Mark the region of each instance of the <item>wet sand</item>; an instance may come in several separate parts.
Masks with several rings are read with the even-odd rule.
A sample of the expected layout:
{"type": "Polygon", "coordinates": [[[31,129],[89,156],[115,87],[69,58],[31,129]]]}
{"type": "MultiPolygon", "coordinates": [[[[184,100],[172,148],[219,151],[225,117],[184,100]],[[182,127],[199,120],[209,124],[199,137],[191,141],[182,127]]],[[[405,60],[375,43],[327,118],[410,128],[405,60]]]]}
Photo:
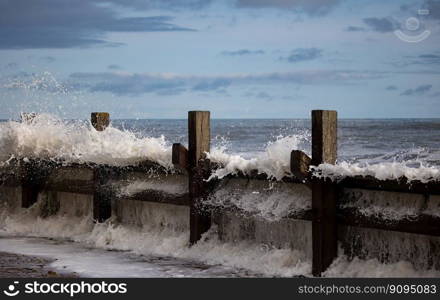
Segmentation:
{"type": "Polygon", "coordinates": [[[48,259],[39,257],[16,254],[5,252],[0,252],[0,278],[74,278],[79,277],[77,273],[60,272],[52,268],[51,269],[49,265],[52,261],[48,259]]]}

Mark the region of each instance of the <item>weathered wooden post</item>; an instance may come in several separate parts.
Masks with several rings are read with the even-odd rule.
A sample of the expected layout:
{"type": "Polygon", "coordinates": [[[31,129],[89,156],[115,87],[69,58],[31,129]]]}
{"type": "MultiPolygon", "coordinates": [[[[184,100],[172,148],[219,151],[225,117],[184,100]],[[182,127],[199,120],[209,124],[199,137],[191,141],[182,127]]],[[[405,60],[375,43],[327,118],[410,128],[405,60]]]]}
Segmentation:
{"type": "MultiPolygon", "coordinates": [[[[104,186],[109,182],[110,172],[104,167],[97,166],[94,170],[94,182],[95,184],[93,198],[93,217],[95,221],[99,222],[103,222],[111,217],[111,210],[112,212],[111,203],[110,190],[104,186]]],[[[105,112],[91,112],[91,122],[94,128],[98,131],[104,131],[108,126],[110,121],[110,117],[109,113],[105,112]]]]}
{"type": "MultiPolygon", "coordinates": [[[[312,178],[312,209],[313,213],[312,230],[312,245],[313,251],[312,272],[314,276],[320,276],[330,265],[337,256],[337,232],[336,213],[337,191],[336,186],[328,179],[322,179],[312,178]]],[[[337,111],[316,110],[312,110],[312,153],[311,164],[317,166],[323,163],[335,164],[337,156],[337,111]]]]}
{"type": "Polygon", "coordinates": [[[311,163],[311,159],[307,154],[302,151],[298,150],[293,150],[291,153],[291,159],[290,164],[291,168],[291,172],[295,177],[296,178],[300,180],[304,180],[308,178],[309,172],[309,168],[311,163]]]}
{"type": "Polygon", "coordinates": [[[99,167],[99,166],[94,169],[94,181],[93,206],[93,218],[95,221],[100,223],[105,221],[111,217],[112,210],[111,203],[111,192],[110,188],[106,186],[110,178],[110,171],[105,167],[99,167]]]}
{"type": "Polygon", "coordinates": [[[211,223],[211,218],[210,213],[201,209],[201,203],[203,199],[208,193],[208,185],[205,181],[210,174],[209,161],[205,159],[206,157],[205,153],[210,151],[210,111],[190,111],[188,114],[188,160],[189,182],[189,192],[191,201],[190,208],[190,244],[194,244],[200,239],[202,234],[209,230],[211,223]]]}
{"type": "Polygon", "coordinates": [[[93,126],[97,131],[101,131],[105,130],[106,127],[108,127],[110,121],[110,117],[109,113],[105,112],[92,112],[91,115],[91,122],[93,126]]]}
{"type": "Polygon", "coordinates": [[[19,178],[20,176],[22,190],[21,191],[21,206],[24,208],[32,207],[31,206],[38,201],[39,194],[46,182],[48,177],[53,170],[54,166],[51,162],[37,159],[26,160],[24,159],[19,161],[19,178]]]}
{"type": "Polygon", "coordinates": [[[182,144],[178,143],[174,143],[172,147],[172,162],[175,167],[182,170],[186,170],[188,166],[188,151],[182,144]]]}
{"type": "MultiPolygon", "coordinates": [[[[39,190],[38,186],[35,182],[33,173],[31,170],[31,164],[22,160],[20,168],[21,168],[20,174],[22,183],[21,192],[22,197],[21,198],[21,205],[23,208],[27,208],[31,206],[37,202],[38,198],[39,190]]],[[[19,114],[22,123],[30,124],[37,115],[36,113],[27,113],[23,112],[19,114]]]]}

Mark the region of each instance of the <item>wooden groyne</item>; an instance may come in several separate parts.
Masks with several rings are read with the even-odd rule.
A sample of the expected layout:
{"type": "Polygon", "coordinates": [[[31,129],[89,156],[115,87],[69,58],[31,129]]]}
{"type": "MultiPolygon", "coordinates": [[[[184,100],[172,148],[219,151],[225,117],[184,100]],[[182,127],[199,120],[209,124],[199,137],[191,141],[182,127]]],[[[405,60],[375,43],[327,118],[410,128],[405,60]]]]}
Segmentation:
{"type": "MultiPolygon", "coordinates": [[[[93,197],[93,218],[98,222],[103,222],[114,214],[114,199],[119,197],[115,184],[132,180],[144,180],[149,173],[187,181],[187,191],[177,194],[155,189],[144,189],[124,197],[124,199],[182,206],[189,207],[189,241],[191,245],[197,242],[205,232],[209,230],[215,218],[206,200],[228,180],[241,179],[251,181],[270,181],[268,174],[259,174],[256,170],[247,174],[240,173],[227,176],[222,179],[206,180],[218,166],[207,159],[206,152],[210,152],[210,113],[206,111],[190,111],[188,115],[188,149],[181,144],[172,144],[172,162],[175,167],[172,171],[154,162],[144,161],[136,165],[120,167],[95,164],[68,164],[61,162],[36,159],[29,160],[17,159],[2,167],[0,171],[0,186],[9,187],[21,187],[21,206],[27,208],[36,203],[40,193],[64,192],[76,194],[89,195],[93,197]]],[[[440,236],[440,216],[422,213],[408,218],[390,220],[379,215],[369,216],[362,213],[359,207],[348,207],[340,204],[351,200],[353,190],[390,192],[397,195],[412,194],[419,196],[425,206],[431,201],[437,201],[436,195],[440,195],[440,182],[425,183],[401,178],[393,180],[381,180],[371,177],[352,176],[336,182],[329,179],[314,177],[309,166],[317,166],[323,163],[335,164],[337,157],[337,113],[333,111],[315,110],[312,114],[312,157],[298,150],[293,150],[291,154],[291,171],[294,176],[282,178],[281,183],[306,186],[311,192],[311,208],[296,212],[286,217],[288,219],[311,221],[312,235],[312,274],[318,276],[326,270],[338,255],[338,243],[342,237],[339,229],[343,226],[366,228],[433,236],[440,236]]],[[[105,113],[92,113],[91,121],[96,130],[103,131],[109,124],[109,115],[105,113]]],[[[57,210],[56,199],[52,209],[57,210]]]]}

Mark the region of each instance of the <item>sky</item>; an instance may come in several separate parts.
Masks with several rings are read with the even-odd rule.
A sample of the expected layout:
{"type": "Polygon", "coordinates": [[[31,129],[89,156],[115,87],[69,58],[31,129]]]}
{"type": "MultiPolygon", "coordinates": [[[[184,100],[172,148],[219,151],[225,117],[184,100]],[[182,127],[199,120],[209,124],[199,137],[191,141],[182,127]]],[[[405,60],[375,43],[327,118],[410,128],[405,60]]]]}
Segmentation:
{"type": "Polygon", "coordinates": [[[440,0],[379,1],[353,0],[186,0],[0,0],[0,119],[17,118],[20,112],[54,113],[64,118],[87,118],[91,111],[107,111],[114,118],[186,118],[188,110],[210,110],[213,118],[308,118],[312,109],[335,109],[341,118],[440,118],[440,0]]]}

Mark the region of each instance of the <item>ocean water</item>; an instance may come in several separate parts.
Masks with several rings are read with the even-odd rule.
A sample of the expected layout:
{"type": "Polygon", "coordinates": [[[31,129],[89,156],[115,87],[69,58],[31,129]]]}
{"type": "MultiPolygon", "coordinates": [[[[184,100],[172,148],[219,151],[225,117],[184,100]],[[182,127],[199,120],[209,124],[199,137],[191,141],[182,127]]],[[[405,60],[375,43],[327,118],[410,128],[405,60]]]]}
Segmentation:
{"type": "MultiPolygon", "coordinates": [[[[58,260],[53,266],[76,271],[85,276],[102,276],[106,274],[96,273],[94,267],[104,260],[115,266],[129,266],[118,273],[107,271],[108,276],[130,276],[129,272],[142,276],[200,276],[204,277],[225,276],[285,276],[310,275],[311,265],[304,252],[288,248],[267,248],[263,245],[251,245],[247,243],[225,243],[217,239],[214,231],[210,233],[207,240],[196,247],[187,248],[188,232],[166,231],[157,228],[155,224],[147,224],[142,228],[127,227],[120,224],[93,224],[90,216],[85,215],[80,219],[70,216],[58,215],[51,219],[40,219],[36,207],[14,214],[0,211],[0,250],[28,254],[44,255],[52,242],[44,239],[49,238],[59,244],[51,255],[58,260]],[[90,254],[90,264],[84,265],[81,259],[68,258],[73,250],[90,254]],[[124,251],[111,253],[106,250],[124,251]]],[[[102,132],[95,131],[88,120],[64,120],[54,115],[40,114],[32,122],[0,121],[0,164],[7,164],[10,158],[43,158],[85,163],[90,162],[120,165],[128,165],[149,159],[171,169],[171,145],[177,142],[187,145],[187,120],[113,120],[110,127],[102,132]]],[[[343,120],[338,121],[338,161],[336,166],[320,165],[318,170],[326,176],[370,175],[383,179],[405,176],[410,179],[427,181],[440,179],[440,136],[437,132],[440,128],[440,119],[343,120]]],[[[256,169],[277,179],[290,175],[290,152],[296,148],[310,154],[310,120],[254,120],[248,119],[220,120],[212,119],[211,124],[212,147],[207,157],[223,166],[213,172],[212,177],[220,177],[239,171],[245,172],[256,169]]],[[[329,270],[327,276],[438,276],[437,270],[420,270],[404,260],[385,264],[375,260],[351,260],[341,255],[329,270]]],[[[236,202],[263,217],[269,216],[276,219],[301,203],[286,203],[276,193],[273,198],[262,196],[259,203],[247,203],[248,199],[260,199],[252,193],[251,197],[237,196],[236,202]]]]}
{"type": "MultiPolygon", "coordinates": [[[[338,124],[338,161],[347,161],[351,162],[366,161],[373,163],[387,161],[418,161],[431,165],[440,165],[440,119],[339,119],[338,124]]],[[[237,154],[247,158],[251,158],[266,150],[268,143],[272,143],[284,137],[297,136],[300,142],[296,145],[292,145],[309,153],[311,145],[311,119],[211,119],[211,127],[212,147],[223,147],[227,153],[237,154]]],[[[187,144],[187,119],[118,119],[111,122],[111,126],[126,132],[130,132],[138,138],[163,138],[168,144],[177,143],[187,144]]],[[[62,121],[66,126],[55,128],[62,131],[73,131],[76,125],[79,131],[89,121],[85,120],[66,120],[62,121]]],[[[44,127],[48,130],[57,122],[62,120],[55,116],[41,120],[39,128],[44,127]]],[[[0,133],[3,140],[8,120],[0,120],[0,133]]]]}
{"type": "MultiPolygon", "coordinates": [[[[113,120],[110,127],[102,132],[95,131],[88,120],[63,120],[54,115],[40,114],[32,122],[24,123],[13,121],[4,121],[0,123],[0,162],[4,162],[13,157],[39,157],[78,162],[91,162],[118,165],[129,165],[145,160],[155,161],[168,168],[172,168],[171,157],[171,145],[177,142],[187,145],[187,120],[113,120]]],[[[336,166],[322,165],[315,169],[320,175],[331,177],[340,177],[354,175],[369,175],[384,179],[405,176],[411,180],[440,180],[440,138],[436,131],[440,128],[440,119],[343,120],[338,120],[338,158],[336,166]]],[[[211,123],[212,146],[208,157],[224,167],[213,171],[212,177],[220,177],[240,171],[245,173],[255,169],[277,179],[290,175],[290,152],[295,149],[303,150],[310,155],[311,149],[311,139],[310,120],[300,119],[287,120],[243,119],[219,120],[213,119],[211,123]]]]}
{"type": "MultiPolygon", "coordinates": [[[[338,124],[338,161],[367,161],[372,163],[387,161],[419,161],[431,165],[440,165],[440,119],[339,119],[338,124]]],[[[211,124],[212,145],[215,147],[224,146],[228,153],[238,154],[246,158],[252,158],[257,154],[265,151],[268,143],[273,142],[282,137],[297,136],[301,138],[298,148],[310,152],[311,119],[212,119],[211,124]]],[[[163,135],[171,142],[187,143],[187,120],[113,120],[112,125],[117,128],[130,130],[142,136],[159,137],[163,135]]]]}

